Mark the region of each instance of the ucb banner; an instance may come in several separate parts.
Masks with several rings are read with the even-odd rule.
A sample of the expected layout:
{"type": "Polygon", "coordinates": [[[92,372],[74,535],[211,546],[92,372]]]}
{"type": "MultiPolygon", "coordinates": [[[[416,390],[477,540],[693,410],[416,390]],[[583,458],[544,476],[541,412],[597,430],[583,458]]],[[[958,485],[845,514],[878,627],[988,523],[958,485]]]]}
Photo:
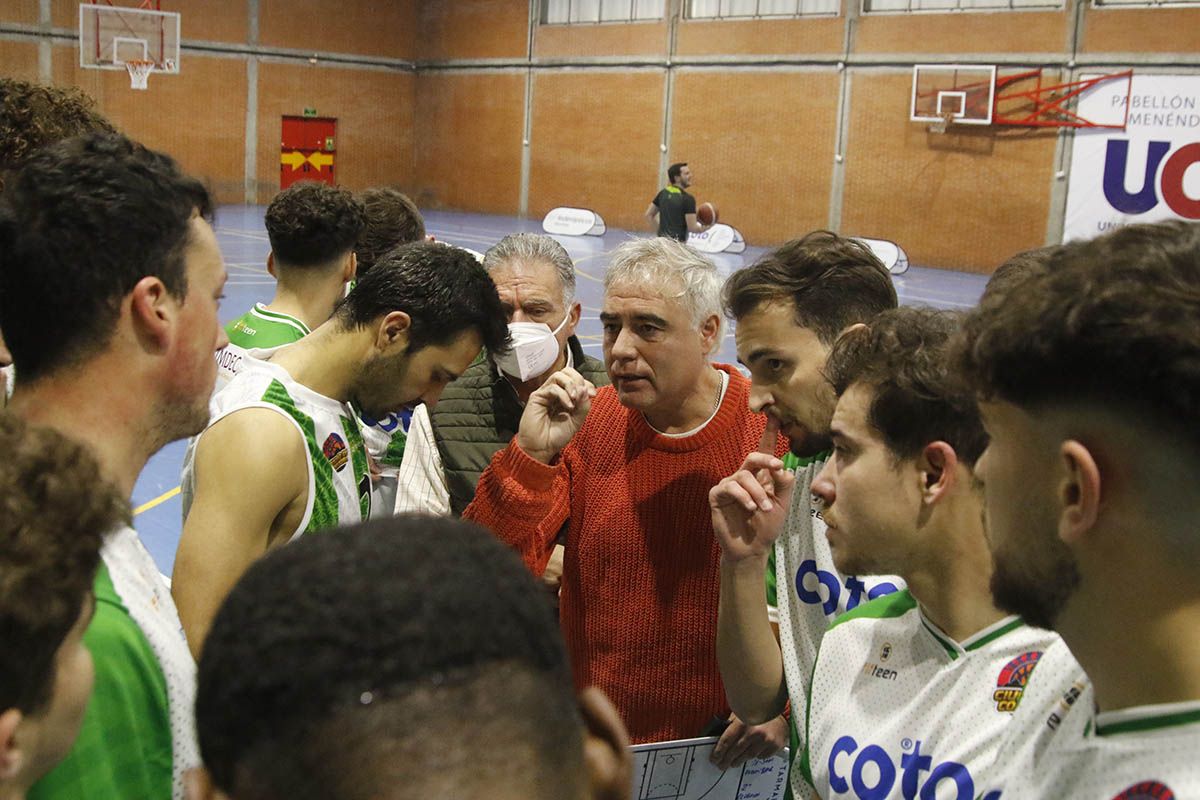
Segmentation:
{"type": "Polygon", "coordinates": [[[1125,130],[1077,130],[1074,139],[1063,240],[1091,238],[1120,225],[1169,219],[1200,220],[1200,75],[1134,75],[1130,80],[1105,81],[1081,96],[1078,113],[1088,120],[1120,123],[1128,99],[1128,122],[1125,130]]]}

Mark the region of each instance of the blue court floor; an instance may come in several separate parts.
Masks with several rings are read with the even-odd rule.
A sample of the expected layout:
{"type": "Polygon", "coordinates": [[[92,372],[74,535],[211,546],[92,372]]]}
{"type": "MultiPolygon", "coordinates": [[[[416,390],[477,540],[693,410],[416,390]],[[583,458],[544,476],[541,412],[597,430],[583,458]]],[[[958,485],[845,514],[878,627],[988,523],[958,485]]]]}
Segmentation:
{"type": "MultiPolygon", "coordinates": [[[[221,314],[223,323],[241,315],[256,302],[268,302],[273,295],[274,279],[266,272],[265,261],[270,248],[263,222],[265,206],[224,206],[216,214],[216,232],[229,274],[221,314]]],[[[179,476],[185,443],[176,441],[150,460],[134,489],[135,526],[162,572],[170,576],[181,529],[181,507],[178,495],[179,476]]],[[[599,358],[601,350],[601,330],[598,318],[602,297],[602,277],[608,253],[627,238],[650,235],[610,229],[603,237],[556,237],[574,258],[578,274],[577,293],[584,312],[577,331],[585,349],[599,358]]],[[[986,277],[981,275],[914,267],[894,278],[901,304],[957,309],[973,307],[982,292],[986,277]]],[[[483,252],[507,234],[517,232],[541,232],[540,221],[474,214],[432,211],[424,213],[428,230],[437,240],[483,252]]],[[[722,254],[712,258],[724,275],[750,263],[767,251],[764,247],[749,247],[739,255],[722,254]]],[[[733,334],[728,332],[717,359],[731,364],[736,362],[733,334]]]]}

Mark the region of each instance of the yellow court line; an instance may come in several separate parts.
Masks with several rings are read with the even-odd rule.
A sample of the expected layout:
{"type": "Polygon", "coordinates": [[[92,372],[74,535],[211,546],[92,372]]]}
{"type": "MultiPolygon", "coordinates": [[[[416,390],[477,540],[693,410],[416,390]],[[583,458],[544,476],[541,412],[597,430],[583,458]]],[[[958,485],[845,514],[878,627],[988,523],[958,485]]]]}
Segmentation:
{"type": "Polygon", "coordinates": [[[134,509],[132,513],[135,516],[154,508],[166,501],[171,499],[180,493],[181,487],[178,486],[174,488],[134,509]]]}

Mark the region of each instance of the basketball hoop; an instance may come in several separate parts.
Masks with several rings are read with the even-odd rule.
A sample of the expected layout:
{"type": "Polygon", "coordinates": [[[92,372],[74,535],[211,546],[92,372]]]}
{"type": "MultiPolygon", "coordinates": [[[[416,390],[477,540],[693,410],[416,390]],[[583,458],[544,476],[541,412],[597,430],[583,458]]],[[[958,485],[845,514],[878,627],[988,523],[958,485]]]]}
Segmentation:
{"type": "Polygon", "coordinates": [[[130,76],[131,84],[131,88],[137,90],[146,90],[149,74],[154,70],[155,62],[148,60],[128,60],[124,62],[130,76]]]}

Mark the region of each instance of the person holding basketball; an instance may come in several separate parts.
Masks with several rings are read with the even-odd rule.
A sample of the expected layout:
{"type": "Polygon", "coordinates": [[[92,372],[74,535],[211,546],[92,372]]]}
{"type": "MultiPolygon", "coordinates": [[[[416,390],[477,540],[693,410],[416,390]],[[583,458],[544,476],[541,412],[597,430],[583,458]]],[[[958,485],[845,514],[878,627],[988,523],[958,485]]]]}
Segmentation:
{"type": "Polygon", "coordinates": [[[709,223],[701,223],[697,217],[697,208],[695,198],[686,191],[692,181],[690,169],[686,162],[671,164],[668,170],[669,185],[660,191],[648,206],[645,215],[649,223],[656,227],[657,235],[672,238],[686,244],[689,233],[701,233],[711,228],[716,221],[715,212],[709,223]]]}

